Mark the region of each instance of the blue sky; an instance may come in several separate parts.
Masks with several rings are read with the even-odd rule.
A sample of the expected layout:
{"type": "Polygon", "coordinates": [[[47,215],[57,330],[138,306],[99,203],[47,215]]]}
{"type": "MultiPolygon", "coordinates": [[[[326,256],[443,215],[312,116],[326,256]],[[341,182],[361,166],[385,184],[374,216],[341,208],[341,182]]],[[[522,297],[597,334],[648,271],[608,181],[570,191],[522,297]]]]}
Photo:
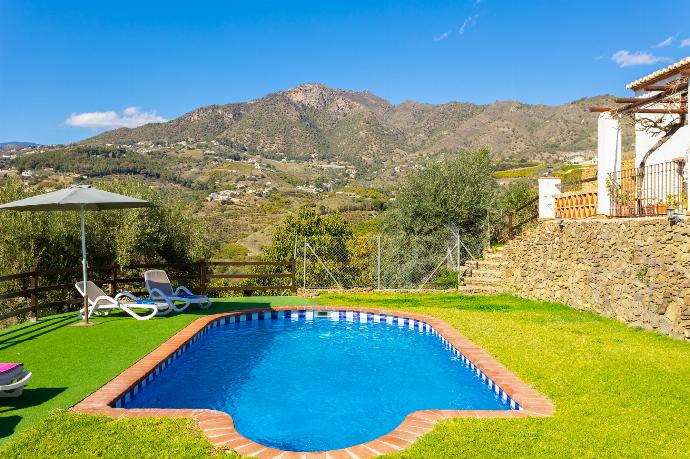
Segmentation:
{"type": "Polygon", "coordinates": [[[426,102],[468,101],[482,104],[506,99],[558,105],[581,97],[606,93],[626,95],[625,84],[690,53],[690,2],[668,0],[659,9],[646,1],[535,1],[486,0],[405,2],[399,1],[328,1],[300,2],[230,1],[44,2],[0,0],[0,142],[10,140],[61,143],[83,139],[110,127],[173,118],[202,105],[248,100],[307,82],[322,82],[330,86],[353,90],[369,90],[395,103],[410,99],[426,102]]]}

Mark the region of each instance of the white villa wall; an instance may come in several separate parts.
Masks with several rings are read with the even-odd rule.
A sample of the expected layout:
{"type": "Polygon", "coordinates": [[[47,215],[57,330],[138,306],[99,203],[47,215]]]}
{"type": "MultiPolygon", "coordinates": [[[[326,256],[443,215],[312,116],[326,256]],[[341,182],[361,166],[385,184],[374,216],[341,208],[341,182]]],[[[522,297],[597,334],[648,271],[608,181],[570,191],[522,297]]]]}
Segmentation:
{"type": "Polygon", "coordinates": [[[646,164],[649,165],[669,162],[680,157],[686,159],[689,151],[690,151],[690,126],[686,125],[678,130],[677,132],[656,151],[652,154],[646,164]]]}
{"type": "Polygon", "coordinates": [[[561,179],[552,177],[543,177],[538,179],[539,197],[538,218],[543,219],[552,219],[556,217],[556,207],[555,196],[561,193],[560,189],[561,179]]]}
{"type": "Polygon", "coordinates": [[[609,191],[607,184],[607,179],[610,173],[621,170],[621,143],[622,143],[620,118],[616,117],[612,117],[610,113],[603,113],[599,116],[598,123],[598,189],[597,214],[604,215],[611,215],[611,209],[609,191]]]}
{"type": "MultiPolygon", "coordinates": [[[[666,124],[678,122],[679,115],[669,115],[637,114],[635,117],[636,121],[635,138],[635,166],[639,167],[644,156],[665,134],[662,132],[653,132],[647,131],[641,128],[637,120],[642,118],[666,124]]],[[[661,147],[650,156],[645,164],[650,165],[669,162],[679,157],[685,157],[687,150],[690,145],[690,136],[688,136],[686,128],[683,128],[674,135],[661,147]]],[[[660,106],[656,108],[664,108],[660,106]]]]}

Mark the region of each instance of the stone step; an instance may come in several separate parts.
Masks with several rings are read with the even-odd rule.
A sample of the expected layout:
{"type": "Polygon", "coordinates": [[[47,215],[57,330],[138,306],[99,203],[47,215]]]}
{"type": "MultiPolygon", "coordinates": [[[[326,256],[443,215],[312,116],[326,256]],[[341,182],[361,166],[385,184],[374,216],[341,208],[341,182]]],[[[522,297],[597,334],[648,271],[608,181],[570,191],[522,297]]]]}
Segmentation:
{"type": "Polygon", "coordinates": [[[507,261],[505,258],[491,258],[491,259],[469,260],[466,261],[463,266],[473,269],[477,269],[483,267],[499,267],[505,265],[507,261]]]}
{"type": "Polygon", "coordinates": [[[482,269],[486,268],[489,269],[493,269],[500,268],[505,265],[506,261],[505,260],[501,261],[493,260],[481,260],[477,262],[477,267],[478,269],[482,269]]]}
{"type": "Polygon", "coordinates": [[[471,278],[463,278],[463,285],[468,286],[496,286],[501,284],[501,280],[494,278],[486,278],[486,279],[470,277],[471,278]]]}
{"type": "Polygon", "coordinates": [[[478,286],[460,286],[458,290],[459,293],[468,294],[484,294],[488,295],[493,294],[497,294],[502,292],[502,289],[496,286],[482,286],[476,285],[478,286]]]}
{"type": "Polygon", "coordinates": [[[472,269],[471,272],[471,276],[474,277],[501,277],[502,272],[501,270],[484,268],[480,268],[478,269],[472,269]]]}
{"type": "Polygon", "coordinates": [[[498,252],[498,253],[487,252],[483,254],[484,259],[487,260],[504,259],[505,255],[502,253],[498,252]]]}

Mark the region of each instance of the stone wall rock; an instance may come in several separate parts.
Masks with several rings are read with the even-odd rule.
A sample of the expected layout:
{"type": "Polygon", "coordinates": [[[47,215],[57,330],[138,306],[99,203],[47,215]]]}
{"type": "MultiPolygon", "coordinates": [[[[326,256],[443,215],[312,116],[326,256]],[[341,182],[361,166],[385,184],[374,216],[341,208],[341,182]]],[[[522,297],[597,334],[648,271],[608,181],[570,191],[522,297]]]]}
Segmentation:
{"type": "Polygon", "coordinates": [[[620,320],[628,324],[654,330],[673,336],[690,340],[690,220],[684,220],[672,226],[666,218],[640,218],[636,219],[609,219],[566,220],[562,230],[555,221],[542,222],[533,229],[519,236],[504,248],[506,262],[502,273],[505,289],[513,293],[530,298],[564,303],[578,309],[590,311],[620,320]]]}

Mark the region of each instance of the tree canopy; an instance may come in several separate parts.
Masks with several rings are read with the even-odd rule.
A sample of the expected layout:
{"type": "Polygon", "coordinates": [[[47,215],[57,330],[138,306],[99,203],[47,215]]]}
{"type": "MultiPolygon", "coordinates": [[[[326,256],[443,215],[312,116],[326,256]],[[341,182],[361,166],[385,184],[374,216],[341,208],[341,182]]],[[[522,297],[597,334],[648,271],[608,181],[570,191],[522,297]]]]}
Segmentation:
{"type": "MultiPolygon", "coordinates": [[[[182,204],[171,195],[161,194],[133,178],[127,179],[95,185],[103,189],[147,200],[159,205],[153,208],[92,212],[86,213],[86,234],[89,262],[93,266],[101,266],[115,262],[123,265],[131,263],[192,261],[207,258],[215,245],[203,222],[186,206],[182,204]]],[[[20,212],[5,210],[0,212],[0,274],[12,273],[25,270],[32,266],[49,267],[75,267],[80,265],[80,237],[78,212],[20,212]]],[[[27,197],[34,193],[27,192],[19,180],[9,179],[0,188],[0,202],[8,202],[27,197]]]]}
{"type": "Polygon", "coordinates": [[[483,149],[473,152],[463,153],[453,158],[432,164],[421,171],[406,178],[400,188],[393,205],[384,215],[382,225],[384,232],[424,238],[446,240],[450,224],[459,229],[461,236],[474,237],[481,234],[486,224],[487,210],[493,207],[497,189],[497,185],[492,174],[492,164],[487,150],[483,149]]]}

